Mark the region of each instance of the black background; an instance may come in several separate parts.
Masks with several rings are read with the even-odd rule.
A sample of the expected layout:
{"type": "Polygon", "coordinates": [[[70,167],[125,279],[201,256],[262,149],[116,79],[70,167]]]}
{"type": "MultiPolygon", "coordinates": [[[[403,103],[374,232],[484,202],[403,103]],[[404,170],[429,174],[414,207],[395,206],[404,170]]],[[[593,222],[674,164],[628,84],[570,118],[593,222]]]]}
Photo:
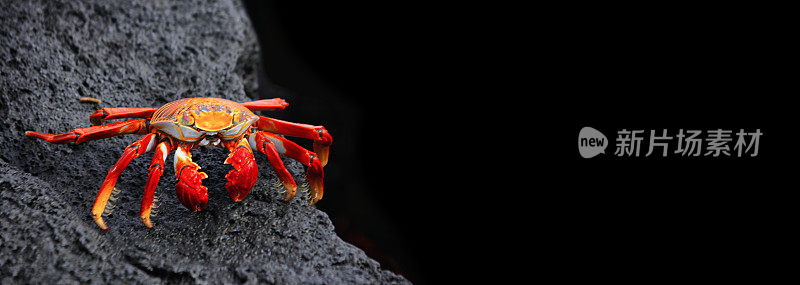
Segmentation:
{"type": "MultiPolygon", "coordinates": [[[[793,188],[793,121],[795,117],[791,71],[786,67],[795,61],[789,56],[784,19],[774,11],[763,12],[755,8],[730,10],[726,7],[641,7],[630,10],[571,11],[571,22],[563,24],[555,36],[559,62],[553,70],[558,87],[554,92],[566,123],[557,126],[566,157],[552,158],[559,162],[558,194],[553,195],[559,219],[554,225],[564,251],[558,260],[573,266],[582,266],[594,276],[622,278],[684,278],[688,276],[764,280],[787,268],[779,259],[789,233],[785,223],[791,219],[793,188]],[[685,157],[672,153],[666,159],[658,155],[646,157],[650,129],[659,134],[664,128],[674,137],[678,130],[734,130],[733,138],[740,128],[750,132],[760,129],[763,133],[758,157],[710,157],[685,157]],[[591,159],[583,159],[576,149],[578,132],[585,126],[594,127],[604,133],[611,143],[604,154],[591,159]],[[614,157],[616,133],[623,130],[645,130],[640,157],[614,157]]],[[[671,141],[670,152],[675,152],[676,141],[671,141]]]]}
{"type": "Polygon", "coordinates": [[[265,75],[288,91],[289,109],[276,117],[293,121],[325,125],[335,137],[330,164],[326,168],[326,195],[318,206],[332,216],[340,236],[361,247],[386,268],[403,274],[416,284],[436,279],[469,278],[478,272],[500,279],[510,274],[528,276],[558,272],[562,278],[584,277],[657,276],[677,278],[689,274],[725,277],[763,276],[761,268],[779,272],[784,267],[772,257],[784,244],[794,178],[792,127],[796,89],[791,87],[794,58],[785,16],[755,7],[700,7],[586,6],[521,8],[412,3],[245,1],[261,42],[265,75]],[[762,131],[759,157],[614,157],[614,144],[601,156],[584,160],[577,152],[577,134],[585,125],[601,130],[613,144],[618,130],[668,130],[672,136],[680,129],[762,131]]]}

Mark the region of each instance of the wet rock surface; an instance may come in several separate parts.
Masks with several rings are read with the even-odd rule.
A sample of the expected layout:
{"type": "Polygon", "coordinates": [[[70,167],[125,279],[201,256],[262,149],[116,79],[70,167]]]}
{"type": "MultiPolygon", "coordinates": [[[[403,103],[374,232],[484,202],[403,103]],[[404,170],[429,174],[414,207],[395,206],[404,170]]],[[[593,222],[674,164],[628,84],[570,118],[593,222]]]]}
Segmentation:
{"type": "MultiPolygon", "coordinates": [[[[135,283],[179,282],[202,283],[408,283],[404,278],[383,270],[360,250],[337,237],[327,214],[308,205],[301,193],[290,203],[281,202],[280,186],[264,155],[255,154],[260,167],[258,182],[246,199],[234,203],[225,192],[225,175],[232,167],[222,163],[228,153],[222,149],[202,148],[193,151],[193,158],[210,177],[203,182],[209,188],[209,202],[204,211],[193,213],[182,206],[174,195],[176,181],[172,164],[168,162],[155,194],[159,199],[151,230],[143,226],[138,215],[152,152],[134,159],[119,178],[112,214],[104,219],[110,230],[102,231],[94,223],[89,212],[103,179],[127,146],[140,136],[130,135],[76,144],[55,145],[23,136],[27,130],[59,134],[90,125],[88,114],[102,107],[158,107],[170,101],[188,97],[211,96],[242,102],[254,100],[247,95],[255,93],[258,44],[242,5],[235,1],[194,1],[175,3],[160,1],[138,3],[93,1],[4,1],[0,6],[0,145],[4,146],[0,156],[0,276],[3,282],[62,283],[110,282],[135,283]],[[79,103],[80,96],[101,99],[102,104],[79,103]]],[[[303,166],[288,158],[283,158],[298,184],[305,182],[303,166]]],[[[259,87],[280,90],[273,85],[259,87]]]]}

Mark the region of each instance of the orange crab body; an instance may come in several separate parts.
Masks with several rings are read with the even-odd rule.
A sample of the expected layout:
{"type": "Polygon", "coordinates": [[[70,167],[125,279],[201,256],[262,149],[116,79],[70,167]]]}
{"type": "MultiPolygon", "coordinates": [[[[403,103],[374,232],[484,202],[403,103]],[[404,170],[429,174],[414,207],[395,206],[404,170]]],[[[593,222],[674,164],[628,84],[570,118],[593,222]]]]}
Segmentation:
{"type": "Polygon", "coordinates": [[[226,190],[233,201],[240,201],[246,197],[256,182],[259,170],[252,152],[256,151],[266,154],[270,164],[287,191],[284,200],[289,201],[295,196],[297,185],[281,160],[280,153],[307,165],[306,177],[309,182],[309,203],[313,205],[323,197],[323,167],[327,161],[332,138],[324,127],[293,123],[256,115],[253,111],[283,110],[289,104],[279,98],[242,103],[216,98],[207,97],[183,99],[171,102],[158,109],[150,108],[104,108],[91,114],[90,119],[95,126],[76,129],[71,132],[57,135],[28,131],[26,135],[59,144],[68,143],[78,143],[127,134],[144,134],[145,136],[128,146],[121,157],[109,172],[101,187],[92,209],[93,218],[100,228],[107,229],[102,216],[118,177],[132,160],[145,152],[155,151],[145,188],[140,217],[146,226],[152,228],[150,215],[155,189],[162,174],[167,155],[174,150],[174,162],[177,182],[176,193],[180,202],[192,211],[201,211],[208,202],[207,188],[202,185],[202,180],[208,177],[191,158],[191,151],[198,146],[219,147],[229,150],[229,154],[224,163],[234,167],[226,176],[226,190]],[[279,135],[293,136],[314,140],[314,153],[279,135]],[[108,124],[104,121],[121,118],[139,118],[108,124]]]}
{"type": "Polygon", "coordinates": [[[187,98],[168,103],[155,111],[150,121],[150,125],[163,132],[179,140],[187,142],[194,142],[209,135],[218,135],[221,140],[231,140],[241,136],[247,131],[251,125],[259,120],[259,116],[255,115],[252,111],[242,105],[232,101],[218,98],[187,98]]]}

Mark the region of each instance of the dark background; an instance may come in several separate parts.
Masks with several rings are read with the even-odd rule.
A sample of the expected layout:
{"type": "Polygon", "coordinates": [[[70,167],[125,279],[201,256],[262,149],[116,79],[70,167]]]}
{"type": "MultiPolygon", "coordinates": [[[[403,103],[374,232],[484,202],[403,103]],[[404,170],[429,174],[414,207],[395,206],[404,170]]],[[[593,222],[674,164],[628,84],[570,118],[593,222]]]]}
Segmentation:
{"type": "Polygon", "coordinates": [[[288,91],[289,108],[275,117],[326,126],[334,136],[331,161],[326,170],[326,195],[318,206],[332,216],[341,237],[361,247],[385,266],[421,284],[437,278],[470,278],[474,272],[496,277],[562,272],[561,277],[631,276],[631,272],[679,278],[682,274],[701,273],[730,277],[758,274],[783,267],[770,256],[783,246],[792,185],[793,127],[796,88],[790,87],[794,59],[784,17],[755,7],[721,7],[679,6],[669,7],[587,6],[520,8],[447,5],[428,6],[415,3],[373,3],[350,1],[324,4],[293,1],[245,1],[261,41],[265,75],[288,91]],[[680,129],[762,129],[758,158],[614,157],[613,143],[605,154],[588,160],[580,157],[576,148],[577,134],[584,125],[599,129],[613,142],[621,129],[668,130],[672,136],[680,129]]]}
{"type": "Polygon", "coordinates": [[[557,87],[551,93],[559,112],[547,114],[562,118],[556,125],[558,155],[547,156],[558,168],[551,172],[559,191],[551,195],[554,236],[562,243],[555,264],[586,268],[585,273],[597,277],[632,278],[684,278],[688,276],[760,280],[772,278],[787,267],[777,258],[785,247],[788,234],[785,225],[791,215],[794,178],[794,123],[796,119],[791,73],[786,67],[791,60],[783,17],[773,12],[764,13],[755,7],[732,11],[726,7],[636,7],[641,9],[570,9],[553,35],[553,55],[557,62],[545,77],[552,79],[557,87]],[[758,157],[684,157],[674,154],[677,138],[670,142],[670,155],[646,157],[650,130],[667,129],[672,137],[681,129],[710,130],[719,128],[734,130],[731,154],[739,128],[751,132],[761,128],[760,148],[758,157]],[[611,143],[605,153],[590,159],[581,158],[577,150],[578,132],[585,126],[596,128],[605,134],[611,143]],[[640,157],[614,157],[615,139],[621,129],[645,131],[640,157]]]}

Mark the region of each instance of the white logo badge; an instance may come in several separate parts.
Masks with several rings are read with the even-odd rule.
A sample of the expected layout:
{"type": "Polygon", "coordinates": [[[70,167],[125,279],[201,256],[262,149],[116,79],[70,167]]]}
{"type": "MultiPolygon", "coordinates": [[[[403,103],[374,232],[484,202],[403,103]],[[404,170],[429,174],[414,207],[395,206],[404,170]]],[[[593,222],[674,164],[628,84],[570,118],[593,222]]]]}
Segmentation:
{"type": "Polygon", "coordinates": [[[606,137],[602,133],[595,129],[590,127],[583,127],[579,133],[578,142],[578,148],[580,153],[582,157],[587,158],[591,158],[601,153],[605,153],[605,149],[607,148],[609,142],[606,137]]]}

